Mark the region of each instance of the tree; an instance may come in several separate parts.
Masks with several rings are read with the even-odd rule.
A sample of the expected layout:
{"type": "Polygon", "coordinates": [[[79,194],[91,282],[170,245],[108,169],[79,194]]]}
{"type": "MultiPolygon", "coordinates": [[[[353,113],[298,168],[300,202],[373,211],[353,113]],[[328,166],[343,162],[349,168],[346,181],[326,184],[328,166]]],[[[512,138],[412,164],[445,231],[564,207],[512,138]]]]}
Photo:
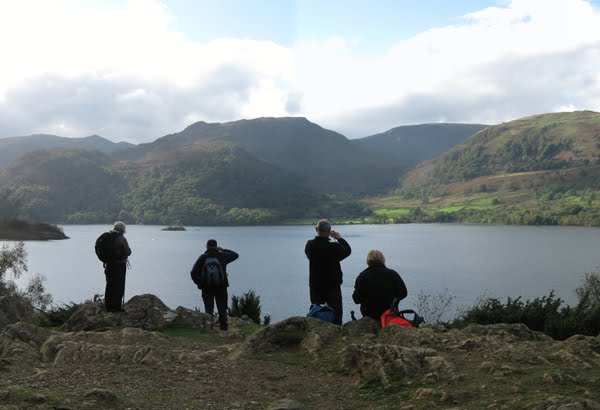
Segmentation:
{"type": "Polygon", "coordinates": [[[19,278],[23,273],[27,272],[27,253],[23,242],[18,242],[11,248],[5,244],[0,250],[0,298],[9,301],[3,304],[3,310],[0,310],[0,327],[8,323],[27,320],[34,320],[38,312],[44,311],[52,302],[52,298],[50,294],[45,293],[43,282],[46,278],[39,274],[31,278],[27,286],[22,291],[18,288],[14,280],[19,278]]]}

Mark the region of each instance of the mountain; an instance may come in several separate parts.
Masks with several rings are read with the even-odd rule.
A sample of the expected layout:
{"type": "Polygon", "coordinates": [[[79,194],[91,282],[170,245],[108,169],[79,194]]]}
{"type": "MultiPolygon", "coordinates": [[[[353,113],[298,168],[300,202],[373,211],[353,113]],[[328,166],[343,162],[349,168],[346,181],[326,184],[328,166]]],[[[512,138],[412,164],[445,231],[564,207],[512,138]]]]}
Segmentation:
{"type": "MultiPolygon", "coordinates": [[[[584,168],[595,171],[599,163],[600,153],[600,113],[588,111],[567,113],[555,113],[532,116],[486,128],[433,160],[424,162],[405,177],[403,184],[404,189],[442,187],[452,183],[459,187],[469,188],[472,180],[485,181],[492,186],[498,186],[510,180],[523,184],[524,179],[531,183],[543,179],[547,185],[549,176],[572,174],[584,168]]],[[[569,183],[579,187],[596,186],[596,182],[589,178],[580,178],[578,182],[572,179],[569,183]]]]}
{"type": "Polygon", "coordinates": [[[325,129],[303,118],[259,118],[251,120],[243,120],[225,123],[211,123],[199,122],[191,125],[181,132],[165,136],[151,143],[140,145],[119,153],[118,158],[124,160],[147,161],[163,161],[168,158],[176,158],[182,155],[189,155],[197,149],[208,144],[221,143],[229,143],[234,144],[257,158],[299,178],[300,182],[317,191],[348,195],[360,195],[385,191],[395,184],[398,176],[403,169],[392,161],[362,149],[341,134],[325,129]]]}
{"type": "Polygon", "coordinates": [[[465,124],[435,123],[395,127],[386,132],[350,141],[361,148],[408,167],[413,167],[422,161],[434,158],[479,131],[487,127],[487,125],[477,124],[465,124]]]}
{"type": "Polygon", "coordinates": [[[600,113],[590,111],[566,112],[531,116],[485,128],[434,159],[422,162],[415,169],[403,176],[401,185],[392,196],[367,199],[366,203],[373,209],[376,222],[461,222],[546,225],[550,224],[600,226],[600,113]]]}
{"type": "Polygon", "coordinates": [[[83,138],[66,138],[53,135],[39,134],[34,135],[0,138],[0,169],[6,168],[10,163],[24,154],[38,150],[57,148],[82,149],[93,149],[108,154],[117,151],[125,149],[134,145],[124,142],[114,143],[102,137],[95,135],[83,138]]]}

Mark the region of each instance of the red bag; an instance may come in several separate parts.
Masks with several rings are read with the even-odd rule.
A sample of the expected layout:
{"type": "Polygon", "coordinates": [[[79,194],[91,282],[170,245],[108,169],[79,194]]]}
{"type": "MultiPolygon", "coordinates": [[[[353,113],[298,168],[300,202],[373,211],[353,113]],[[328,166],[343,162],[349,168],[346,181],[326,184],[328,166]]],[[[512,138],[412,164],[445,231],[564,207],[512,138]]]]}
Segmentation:
{"type": "Polygon", "coordinates": [[[414,326],[406,319],[402,316],[399,316],[390,309],[388,309],[382,314],[381,318],[381,322],[382,328],[384,328],[391,324],[396,325],[403,326],[409,328],[414,328],[414,326]]]}

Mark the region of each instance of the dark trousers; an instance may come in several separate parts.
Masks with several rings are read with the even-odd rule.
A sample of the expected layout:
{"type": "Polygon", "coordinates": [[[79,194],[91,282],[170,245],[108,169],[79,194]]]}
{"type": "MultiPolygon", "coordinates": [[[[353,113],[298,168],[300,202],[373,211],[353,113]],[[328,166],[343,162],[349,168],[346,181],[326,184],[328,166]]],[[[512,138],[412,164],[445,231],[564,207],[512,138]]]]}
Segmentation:
{"type": "Polygon", "coordinates": [[[105,269],[106,282],[105,295],[105,306],[107,311],[117,311],[122,309],[122,301],[124,296],[125,288],[126,268],[126,264],[122,263],[108,264],[105,269]]]}
{"type": "Polygon", "coordinates": [[[342,325],[343,309],[342,305],[342,301],[341,286],[334,286],[336,287],[322,289],[322,288],[317,289],[312,287],[310,289],[310,295],[311,303],[315,304],[323,304],[327,303],[330,307],[334,309],[334,319],[333,323],[340,325],[342,325]]]}
{"type": "Polygon", "coordinates": [[[208,289],[202,289],[202,296],[205,308],[205,312],[210,315],[213,315],[215,302],[216,302],[217,310],[218,311],[220,330],[228,330],[227,312],[228,302],[228,295],[227,288],[210,288],[208,289]]]}

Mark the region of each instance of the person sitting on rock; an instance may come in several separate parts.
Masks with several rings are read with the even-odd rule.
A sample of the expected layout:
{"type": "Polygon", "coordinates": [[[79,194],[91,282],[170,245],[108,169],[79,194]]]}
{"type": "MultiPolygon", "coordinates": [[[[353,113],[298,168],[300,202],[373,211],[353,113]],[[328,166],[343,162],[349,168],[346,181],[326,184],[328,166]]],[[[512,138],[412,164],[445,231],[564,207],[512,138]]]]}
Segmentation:
{"type": "Polygon", "coordinates": [[[379,321],[383,312],[390,308],[392,301],[396,298],[404,299],[407,295],[407,289],[403,280],[397,272],[385,266],[385,256],[378,250],[370,250],[366,260],[368,267],[359,274],[355,282],[355,288],[352,296],[355,303],[360,305],[361,314],[379,321]]]}

